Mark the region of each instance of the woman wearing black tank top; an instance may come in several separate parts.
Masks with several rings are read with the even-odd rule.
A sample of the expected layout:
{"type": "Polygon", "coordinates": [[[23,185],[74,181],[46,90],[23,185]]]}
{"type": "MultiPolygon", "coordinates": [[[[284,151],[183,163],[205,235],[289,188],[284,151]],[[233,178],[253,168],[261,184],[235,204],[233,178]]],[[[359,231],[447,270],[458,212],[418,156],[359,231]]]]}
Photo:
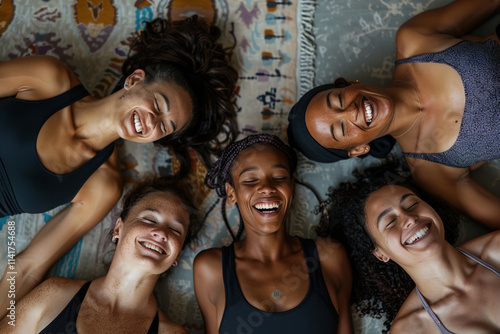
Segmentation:
{"type": "Polygon", "coordinates": [[[350,266],[344,249],[338,242],[328,239],[308,240],[289,235],[286,230],[286,220],[293,196],[295,183],[293,176],[297,161],[294,151],[277,137],[263,134],[250,136],[227,147],[221,157],[207,175],[206,182],[209,187],[214,188],[223,199],[222,204],[223,209],[227,198],[229,205],[236,205],[241,216],[240,229],[230,247],[208,249],[198,254],[193,264],[195,294],[203,316],[206,333],[276,333],[281,331],[285,333],[352,333],[349,302],[351,286],[350,266]],[[244,226],[246,238],[239,239],[244,226]]]}
{"type": "Polygon", "coordinates": [[[500,108],[500,38],[494,33],[487,36],[475,36],[469,35],[472,30],[500,11],[500,0],[456,0],[444,6],[425,11],[408,20],[398,29],[396,37],[396,65],[389,84],[383,87],[337,79],[335,83],[314,88],[303,96],[290,112],[289,117],[288,137],[291,145],[302,151],[310,159],[322,162],[331,162],[372,153],[379,158],[386,155],[397,140],[412,170],[413,177],[421,188],[464,212],[475,220],[492,229],[500,228],[500,199],[471,177],[470,172],[485,162],[500,158],[500,108]]]}
{"type": "MultiPolygon", "coordinates": [[[[229,52],[218,41],[221,31],[195,16],[182,21],[170,22],[160,19],[147,23],[131,46],[131,52],[123,67],[123,84],[115,93],[103,98],[88,95],[75,74],[57,59],[49,56],[32,56],[0,63],[0,179],[0,216],[9,216],[21,213],[42,213],[61,205],[70,203],[47,223],[23,252],[16,255],[16,298],[20,298],[40,282],[49,268],[61,257],[87,232],[99,223],[115,205],[122,193],[122,180],[114,141],[120,138],[140,143],[155,142],[172,148],[181,162],[189,146],[194,146],[202,157],[219,152],[224,144],[222,138],[234,139],[235,123],[235,112],[232,99],[238,74],[229,63],[229,52]],[[45,119],[38,120],[39,105],[49,106],[62,95],[75,90],[80,92],[77,100],[49,112],[45,119]],[[37,123],[30,132],[25,134],[31,141],[17,139],[32,123],[37,123]]],[[[8,295],[9,285],[4,276],[0,282],[0,317],[5,314],[9,301],[8,295]]],[[[188,170],[181,168],[179,174],[184,174],[188,170]]]]}
{"type": "Polygon", "coordinates": [[[342,184],[330,193],[332,208],[330,212],[330,223],[321,225],[321,235],[334,235],[345,245],[352,264],[354,280],[353,299],[361,315],[386,316],[386,334],[392,322],[391,333],[500,333],[500,232],[493,232],[468,241],[456,248],[452,245],[458,234],[457,222],[459,218],[457,212],[429,197],[424,197],[416,191],[410,179],[403,183],[391,184],[395,177],[382,177],[390,169],[386,164],[364,172],[365,177],[356,182],[342,184]],[[433,202],[432,206],[426,202],[433,202]]]}
{"type": "Polygon", "coordinates": [[[8,323],[12,321],[8,314],[0,324],[0,333],[134,333],[188,333],[184,328],[170,320],[159,310],[153,290],[161,274],[176,264],[184,244],[188,242],[194,232],[193,224],[196,224],[196,210],[186,195],[174,184],[158,180],[153,180],[141,183],[127,195],[124,201],[123,210],[115,225],[112,235],[112,240],[117,246],[108,273],[103,277],[87,282],[56,277],[46,280],[17,303],[15,315],[15,327],[8,323]]]}

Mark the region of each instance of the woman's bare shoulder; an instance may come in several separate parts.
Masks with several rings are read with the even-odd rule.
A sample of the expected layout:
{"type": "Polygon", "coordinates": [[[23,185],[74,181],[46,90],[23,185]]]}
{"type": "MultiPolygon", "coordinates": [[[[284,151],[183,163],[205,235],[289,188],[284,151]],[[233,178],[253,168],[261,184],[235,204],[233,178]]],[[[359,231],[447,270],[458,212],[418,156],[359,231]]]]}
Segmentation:
{"type": "Polygon", "coordinates": [[[182,326],[172,321],[167,317],[160,311],[158,311],[159,318],[159,322],[158,333],[163,334],[188,334],[189,332],[182,326]]]}
{"type": "Polygon", "coordinates": [[[466,242],[458,247],[464,249],[488,263],[496,268],[500,269],[500,231],[494,231],[466,242]]]}
{"type": "Polygon", "coordinates": [[[415,290],[413,290],[402,305],[395,318],[391,327],[390,334],[399,333],[432,333],[435,325],[432,320],[423,307],[417,295],[415,290]]]}
{"type": "Polygon", "coordinates": [[[0,82],[6,84],[5,89],[0,90],[1,96],[15,96],[20,99],[31,100],[37,100],[49,98],[58,95],[76,85],[80,83],[77,77],[68,66],[55,57],[49,56],[43,56],[32,56],[20,58],[0,63],[0,82]]]}

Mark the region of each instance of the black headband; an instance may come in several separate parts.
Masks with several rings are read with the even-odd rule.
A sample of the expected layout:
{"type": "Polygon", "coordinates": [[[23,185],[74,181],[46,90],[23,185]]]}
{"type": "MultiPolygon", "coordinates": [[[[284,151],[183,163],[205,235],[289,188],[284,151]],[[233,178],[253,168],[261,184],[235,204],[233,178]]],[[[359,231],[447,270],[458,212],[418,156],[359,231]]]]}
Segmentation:
{"type": "MultiPolygon", "coordinates": [[[[333,84],[325,84],[312,89],[302,96],[299,100],[293,107],[290,112],[288,118],[289,123],[287,131],[289,144],[303,153],[308,158],[314,161],[325,163],[335,162],[349,158],[348,151],[323,147],[312,137],[305,124],[305,113],[311,99],[318,93],[325,90],[336,88],[333,84]]],[[[370,151],[366,154],[361,156],[362,158],[371,155],[378,158],[385,157],[391,150],[396,140],[391,136],[387,135],[369,143],[370,147],[370,151]]]]}

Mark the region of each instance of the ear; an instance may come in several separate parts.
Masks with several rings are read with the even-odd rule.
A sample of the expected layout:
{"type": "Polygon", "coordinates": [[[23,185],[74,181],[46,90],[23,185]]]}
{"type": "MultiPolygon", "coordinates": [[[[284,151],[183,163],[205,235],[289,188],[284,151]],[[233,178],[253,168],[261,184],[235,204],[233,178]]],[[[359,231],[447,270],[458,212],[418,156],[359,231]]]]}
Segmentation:
{"type": "Polygon", "coordinates": [[[377,247],[373,250],[372,249],[372,254],[379,260],[383,262],[387,262],[391,259],[386,255],[377,247]]]}
{"type": "Polygon", "coordinates": [[[349,150],[348,155],[350,157],[354,157],[368,153],[370,150],[370,146],[366,144],[362,145],[359,145],[349,150]]]}
{"type": "Polygon", "coordinates": [[[115,225],[112,236],[119,236],[121,229],[123,226],[123,222],[121,218],[118,218],[115,224],[115,225]]]}
{"type": "Polygon", "coordinates": [[[132,74],[127,77],[125,81],[128,84],[125,86],[124,87],[126,91],[136,84],[144,81],[145,77],[145,72],[141,69],[136,69],[132,74]]]}
{"type": "Polygon", "coordinates": [[[235,205],[233,204],[237,203],[235,192],[235,190],[233,186],[227,182],[225,184],[225,189],[227,196],[227,200],[225,201],[231,205],[235,205]]]}

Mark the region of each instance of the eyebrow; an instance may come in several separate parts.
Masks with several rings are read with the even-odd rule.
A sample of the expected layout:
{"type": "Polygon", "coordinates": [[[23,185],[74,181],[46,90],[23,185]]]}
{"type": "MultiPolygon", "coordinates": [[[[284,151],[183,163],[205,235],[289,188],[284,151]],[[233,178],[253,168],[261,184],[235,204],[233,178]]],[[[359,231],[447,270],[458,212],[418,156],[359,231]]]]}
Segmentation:
{"type": "MultiPolygon", "coordinates": [[[[382,219],[393,210],[391,208],[387,208],[378,216],[377,221],[377,229],[379,229],[379,224],[382,219]]],[[[402,204],[405,200],[407,198],[410,196],[416,196],[416,195],[411,193],[407,193],[402,196],[400,200],[400,204],[402,204]]]]}
{"type": "MultiPolygon", "coordinates": [[[[250,167],[246,169],[245,169],[241,172],[240,172],[239,176],[247,172],[254,171],[258,169],[258,167],[250,167]]],[[[288,168],[286,166],[279,164],[277,164],[271,167],[274,169],[284,169],[288,171],[288,168]]]]}

